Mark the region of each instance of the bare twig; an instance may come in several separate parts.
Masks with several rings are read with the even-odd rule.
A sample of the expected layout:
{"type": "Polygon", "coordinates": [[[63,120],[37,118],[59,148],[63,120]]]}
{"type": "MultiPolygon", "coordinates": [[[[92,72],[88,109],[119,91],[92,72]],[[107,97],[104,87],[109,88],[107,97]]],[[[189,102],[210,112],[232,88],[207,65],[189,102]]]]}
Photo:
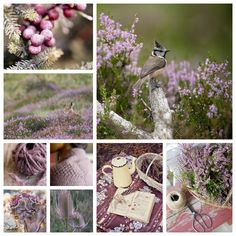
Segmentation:
{"type": "Polygon", "coordinates": [[[144,100],[145,99],[141,98],[141,101],[146,108],[147,109],[151,112],[152,112],[151,108],[150,108],[144,100]]]}

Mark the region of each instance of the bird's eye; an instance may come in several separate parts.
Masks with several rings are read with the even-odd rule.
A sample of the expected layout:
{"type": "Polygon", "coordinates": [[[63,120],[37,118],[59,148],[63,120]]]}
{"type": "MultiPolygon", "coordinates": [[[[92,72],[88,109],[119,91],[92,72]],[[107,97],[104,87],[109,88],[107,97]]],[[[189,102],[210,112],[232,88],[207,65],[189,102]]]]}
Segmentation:
{"type": "Polygon", "coordinates": [[[153,55],[151,56],[156,56],[157,55],[155,50],[153,50],[151,54],[153,55]]]}
{"type": "Polygon", "coordinates": [[[153,51],[156,55],[157,52],[161,53],[159,52],[163,52],[163,50],[161,49],[154,48],[153,51]]]}

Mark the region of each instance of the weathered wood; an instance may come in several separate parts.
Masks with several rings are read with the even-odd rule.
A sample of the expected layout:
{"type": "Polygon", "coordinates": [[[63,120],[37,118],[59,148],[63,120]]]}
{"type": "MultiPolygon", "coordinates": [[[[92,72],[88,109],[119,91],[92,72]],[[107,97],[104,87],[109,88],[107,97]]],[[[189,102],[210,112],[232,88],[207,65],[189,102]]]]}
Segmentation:
{"type": "Polygon", "coordinates": [[[172,126],[171,128],[172,120],[172,113],[169,107],[168,101],[163,90],[160,85],[159,85],[157,80],[150,78],[149,83],[149,99],[152,112],[153,121],[155,126],[153,133],[152,132],[153,139],[171,139],[172,137],[172,126]]]}
{"type": "MultiPolygon", "coordinates": [[[[109,121],[113,127],[114,126],[124,137],[130,136],[128,135],[133,136],[139,139],[151,139],[153,138],[152,135],[140,129],[139,129],[129,121],[128,121],[120,116],[116,113],[112,111],[110,111],[108,115],[109,121]]],[[[104,114],[104,110],[100,103],[98,101],[97,103],[97,110],[99,115],[103,116],[104,114]]]]}
{"type": "MultiPolygon", "coordinates": [[[[109,123],[115,128],[116,128],[123,137],[131,136],[140,139],[172,139],[172,126],[171,128],[172,121],[172,113],[169,107],[167,99],[163,90],[155,79],[151,78],[149,80],[149,98],[151,109],[154,125],[154,130],[151,134],[141,129],[139,129],[129,121],[123,118],[113,111],[110,111],[108,115],[109,123]]],[[[97,101],[97,111],[98,115],[102,117],[104,114],[104,109],[101,104],[97,101]]]]}

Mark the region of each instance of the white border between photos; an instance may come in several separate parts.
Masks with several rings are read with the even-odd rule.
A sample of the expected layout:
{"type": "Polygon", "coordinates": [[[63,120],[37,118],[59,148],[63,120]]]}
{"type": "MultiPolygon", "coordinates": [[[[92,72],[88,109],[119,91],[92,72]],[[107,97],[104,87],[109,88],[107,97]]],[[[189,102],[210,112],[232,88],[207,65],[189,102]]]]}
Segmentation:
{"type": "MultiPolygon", "coordinates": [[[[27,235],[48,235],[56,233],[50,233],[50,193],[49,189],[93,189],[93,233],[72,233],[76,235],[84,234],[97,235],[110,235],[110,233],[96,233],[96,174],[96,168],[97,164],[96,157],[97,143],[163,143],[163,159],[166,160],[166,144],[171,143],[180,143],[178,142],[189,143],[195,142],[198,143],[213,143],[217,142],[222,143],[233,143],[233,153],[236,153],[235,140],[182,140],[140,140],[97,140],[96,135],[96,98],[97,92],[96,69],[96,42],[97,23],[96,25],[97,17],[96,11],[97,7],[96,4],[141,4],[180,4],[187,3],[191,4],[196,3],[200,4],[213,3],[229,3],[233,4],[233,39],[235,38],[236,20],[234,15],[235,9],[235,5],[232,0],[231,1],[227,0],[223,1],[217,0],[214,1],[210,0],[206,1],[202,0],[197,1],[187,0],[179,0],[174,1],[168,0],[163,1],[153,0],[85,0],[67,1],[57,0],[36,0],[24,1],[18,0],[12,1],[2,0],[0,4],[0,22],[3,27],[3,5],[11,3],[63,3],[80,2],[93,3],[93,15],[94,19],[93,24],[93,69],[84,71],[76,70],[47,70],[33,71],[35,73],[62,73],[60,74],[67,73],[93,73],[93,139],[89,140],[53,140],[50,142],[70,142],[93,143],[93,169],[94,173],[93,178],[93,187],[50,187],[49,170],[49,160],[47,164],[47,186],[38,186],[30,187],[30,189],[41,189],[47,191],[47,233],[27,233],[27,235]]],[[[1,75],[0,80],[0,86],[1,96],[0,109],[1,113],[0,118],[0,125],[1,153],[0,186],[2,187],[0,191],[0,234],[7,235],[26,235],[25,233],[3,233],[3,189],[11,189],[9,186],[3,188],[3,163],[4,153],[3,149],[4,142],[7,143],[16,142],[14,143],[27,142],[26,140],[3,140],[4,102],[3,96],[4,92],[4,83],[3,81],[4,73],[32,73],[32,71],[9,71],[3,69],[4,63],[4,43],[3,28],[1,29],[0,44],[0,48],[2,57],[0,60],[1,75]]],[[[179,235],[179,233],[166,233],[166,199],[163,197],[163,230],[165,233],[159,233],[163,235],[179,235]]],[[[48,157],[49,159],[49,146],[50,140],[28,140],[30,142],[42,142],[47,143],[48,157]]],[[[233,92],[233,124],[235,123],[235,107],[236,99],[233,92]]],[[[235,208],[233,211],[233,233],[226,233],[228,235],[234,234],[236,228],[235,223],[235,208]]],[[[233,192],[233,202],[235,205],[236,191],[234,185],[233,192]]],[[[211,233],[211,235],[225,235],[225,232],[220,233],[211,233]]],[[[235,157],[233,157],[233,169],[234,171],[236,162],[235,157]]],[[[165,161],[163,166],[164,176],[166,172],[166,168],[165,161]]],[[[12,189],[24,189],[25,187],[19,187],[13,186],[12,189]]],[[[233,59],[234,59],[236,51],[235,47],[233,47],[233,59]]],[[[235,138],[236,131],[233,125],[233,136],[235,138]]],[[[186,235],[196,235],[196,233],[183,233],[186,235]]],[[[236,175],[233,175],[233,184],[235,183],[236,175]]],[[[166,187],[163,190],[163,195],[166,196],[166,187]]],[[[163,186],[167,185],[164,177],[163,186]]],[[[235,83],[233,82],[233,91],[235,91],[235,83]]],[[[59,233],[62,235],[67,235],[70,233],[59,233]]],[[[140,235],[145,235],[148,233],[137,233],[140,235]]],[[[233,81],[236,79],[234,73],[233,74],[233,81]]],[[[234,72],[235,67],[233,64],[233,72],[234,72]]],[[[131,233],[126,233],[126,235],[131,235],[131,233]]],[[[120,233],[116,233],[116,235],[121,235],[120,233]]]]}

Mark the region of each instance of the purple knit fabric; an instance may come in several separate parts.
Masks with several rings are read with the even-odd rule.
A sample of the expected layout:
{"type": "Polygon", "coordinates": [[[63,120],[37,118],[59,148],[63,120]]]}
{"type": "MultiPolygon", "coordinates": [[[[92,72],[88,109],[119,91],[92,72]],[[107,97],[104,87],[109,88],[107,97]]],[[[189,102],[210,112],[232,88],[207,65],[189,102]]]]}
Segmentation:
{"type": "Polygon", "coordinates": [[[73,148],[68,155],[65,160],[57,164],[56,166],[51,168],[50,181],[52,186],[88,186],[92,185],[92,165],[87,157],[85,152],[83,149],[79,148],[73,148]]]}
{"type": "Polygon", "coordinates": [[[19,176],[14,173],[9,173],[10,176],[20,185],[40,185],[44,182],[45,185],[46,165],[46,144],[34,143],[23,143],[17,145],[12,154],[12,157],[18,171],[20,173],[25,176],[29,177],[27,181],[22,180],[19,176]],[[33,181],[31,181],[30,177],[31,176],[33,181]]]}

